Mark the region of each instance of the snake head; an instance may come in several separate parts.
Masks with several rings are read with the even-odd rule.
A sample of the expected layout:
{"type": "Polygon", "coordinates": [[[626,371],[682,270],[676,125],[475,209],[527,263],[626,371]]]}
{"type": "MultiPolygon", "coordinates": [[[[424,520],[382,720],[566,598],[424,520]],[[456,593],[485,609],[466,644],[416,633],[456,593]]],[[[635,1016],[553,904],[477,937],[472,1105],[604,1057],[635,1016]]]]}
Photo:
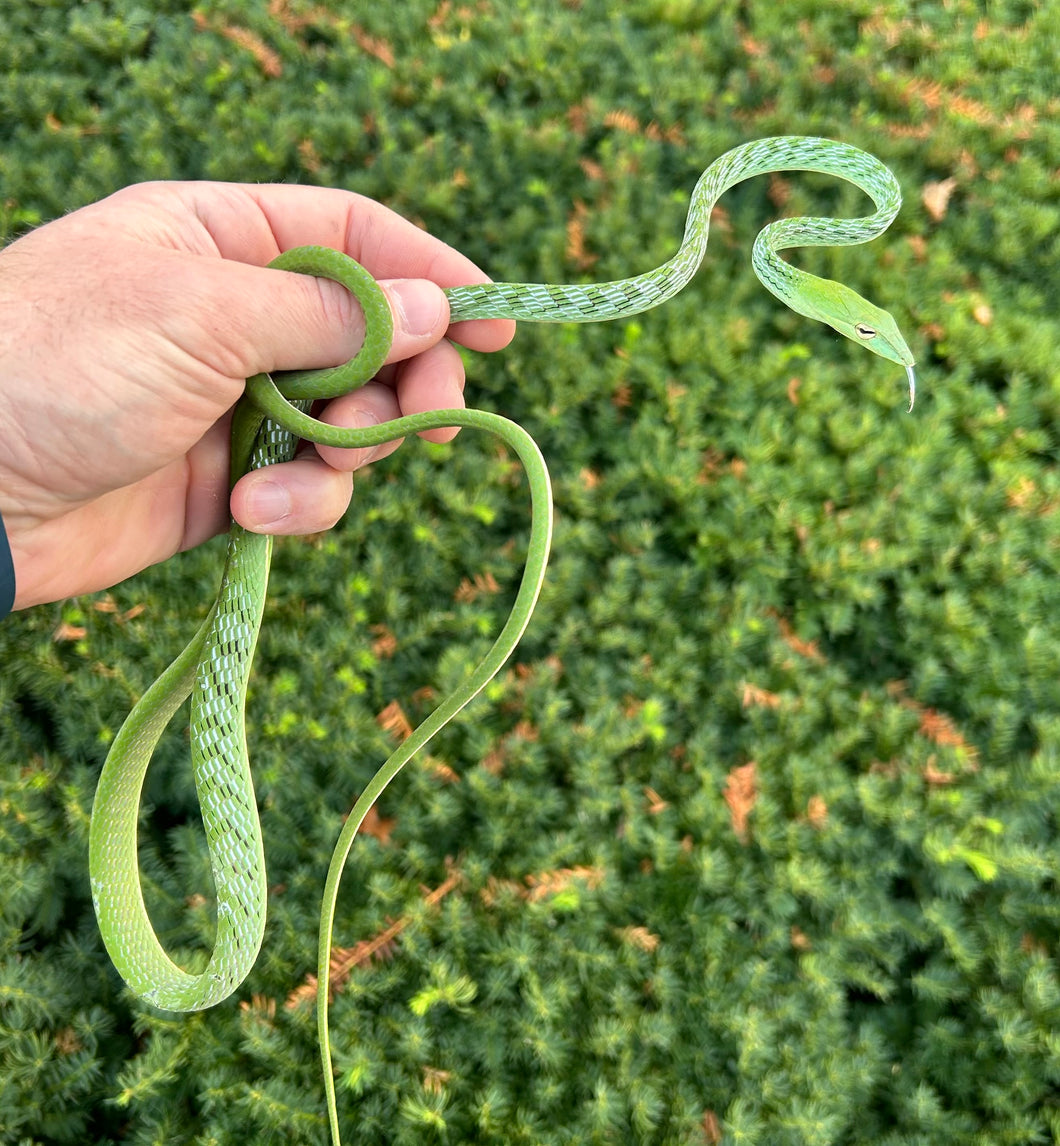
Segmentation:
{"type": "Polygon", "coordinates": [[[909,382],[911,410],[915,396],[914,357],[895,321],[889,313],[871,303],[843,284],[828,280],[817,280],[818,290],[814,291],[812,316],[824,322],[841,334],[883,358],[905,367],[909,382]]]}

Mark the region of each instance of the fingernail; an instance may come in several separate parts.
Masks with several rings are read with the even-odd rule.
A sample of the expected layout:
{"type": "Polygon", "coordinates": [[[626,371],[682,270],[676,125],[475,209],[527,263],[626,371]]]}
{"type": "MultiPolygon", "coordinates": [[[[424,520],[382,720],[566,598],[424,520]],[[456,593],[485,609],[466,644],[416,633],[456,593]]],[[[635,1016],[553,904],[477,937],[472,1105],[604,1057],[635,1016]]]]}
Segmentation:
{"type": "Polygon", "coordinates": [[[380,424],[380,419],[372,410],[365,408],[356,408],[351,413],[349,419],[350,428],[362,429],[366,429],[380,424]]]}
{"type": "MultiPolygon", "coordinates": [[[[350,419],[351,428],[360,429],[370,428],[380,424],[380,418],[369,409],[359,408],[352,412],[350,419]]],[[[368,464],[374,459],[380,447],[379,446],[371,447],[360,447],[361,455],[358,468],[368,464]]]]}
{"type": "Polygon", "coordinates": [[[258,523],[258,528],[263,530],[280,523],[291,514],[292,506],[291,497],[286,488],[275,482],[264,480],[254,484],[248,495],[250,516],[258,523]]]}
{"type": "Polygon", "coordinates": [[[420,337],[432,334],[444,323],[445,296],[436,285],[425,280],[409,279],[395,281],[390,286],[390,293],[398,313],[397,317],[402,330],[409,335],[420,337]]]}

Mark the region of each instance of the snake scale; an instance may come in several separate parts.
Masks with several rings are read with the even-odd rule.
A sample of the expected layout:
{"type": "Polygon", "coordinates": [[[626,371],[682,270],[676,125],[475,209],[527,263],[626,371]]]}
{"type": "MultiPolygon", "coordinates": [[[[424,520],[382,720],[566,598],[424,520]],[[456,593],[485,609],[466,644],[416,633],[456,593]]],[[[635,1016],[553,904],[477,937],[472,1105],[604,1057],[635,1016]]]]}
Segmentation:
{"type": "MultiPolygon", "coordinates": [[[[231,995],[253,968],[264,934],[267,889],[263,845],[245,739],[244,703],[265,597],[272,541],[232,524],[220,587],[209,614],[186,648],[135,705],[112,745],[100,776],[90,828],[90,880],[101,935],[117,970],[135,993],[165,1011],[191,1011],[210,1007],[231,995]],[[216,941],[206,969],[192,974],[173,963],[158,940],[144,906],[138,867],[137,832],[141,787],[155,746],[167,724],[190,694],[192,763],[211,860],[217,907],[216,941]]],[[[462,425],[494,433],[518,454],[527,472],[533,511],[524,575],[508,620],[485,657],[467,678],[386,761],[364,790],[340,832],[325,884],[318,943],[318,1025],[331,1139],[340,1142],[328,1033],[329,957],[338,883],[357,830],[374,801],[406,762],[487,684],[508,658],[528,623],[543,580],[552,531],[549,475],[539,450],[525,429],[496,414],[475,410],[440,410],[409,416],[369,429],[343,429],[324,424],[307,413],[312,401],[348,392],[373,377],[387,355],[393,330],[386,298],[365,270],[339,251],[312,247],[283,252],[270,267],[336,279],[355,294],[364,312],[366,333],[362,348],[351,362],[333,369],[251,377],[233,418],[231,477],[291,458],[300,439],[342,447],[365,447],[429,429],[462,425]]],[[[883,234],[901,206],[900,188],[891,172],[869,153],[842,143],[814,137],[778,137],[751,142],[729,151],[706,169],[693,189],[682,243],[674,257],[653,271],[614,282],[584,285],[494,283],[448,289],[452,322],[484,317],[559,322],[599,321],[633,315],[666,301],[691,279],[705,256],[712,207],[727,188],[756,175],[785,170],[817,171],[853,183],[873,198],[876,213],[857,219],[787,218],[769,224],[756,236],[752,264],[762,284],[794,311],[827,324],[881,357],[906,367],[911,405],[915,392],[912,354],[891,316],[840,283],[815,277],[788,264],[777,252],[798,246],[859,244],[883,234]]]]}

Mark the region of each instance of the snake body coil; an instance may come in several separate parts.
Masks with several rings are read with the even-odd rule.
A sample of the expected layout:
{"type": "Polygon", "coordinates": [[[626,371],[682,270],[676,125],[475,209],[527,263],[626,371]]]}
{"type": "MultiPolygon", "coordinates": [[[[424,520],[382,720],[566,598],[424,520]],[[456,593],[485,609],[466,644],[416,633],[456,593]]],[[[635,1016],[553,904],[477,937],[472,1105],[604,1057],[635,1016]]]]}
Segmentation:
{"type": "MultiPolygon", "coordinates": [[[[111,747],[101,774],[90,829],[90,873],[93,899],[104,942],[118,971],[135,992],[162,1009],[177,1011],[201,1010],[225,999],[250,973],[263,937],[267,886],[262,841],[246,746],[243,705],[267,587],[272,538],[248,533],[233,522],[219,593],[204,623],[183,652],[137,702],[111,747]],[[191,698],[192,764],[210,853],[217,900],[217,935],[205,970],[192,974],[173,963],[159,942],[144,907],[137,857],[137,821],[143,779],[159,736],[189,694],[191,698]]],[[[305,412],[313,399],[350,391],[374,376],[388,353],[392,331],[389,304],[368,273],[343,254],[323,248],[302,248],[282,254],[271,267],[334,278],[353,291],[365,311],[366,341],[353,361],[335,369],[250,378],[233,420],[232,481],[248,470],[291,459],[299,439],[343,447],[365,447],[437,427],[466,426],[493,432],[518,453],[528,474],[534,517],[524,574],[510,617],[489,652],[459,690],[448,697],[384,764],[362,794],[340,832],[325,887],[318,946],[318,1022],[332,1138],[340,1142],[327,1028],[329,956],[338,882],[357,829],[379,793],[414,753],[483,688],[508,658],[528,623],[543,579],[551,536],[551,495],[545,462],[527,431],[498,415],[476,410],[441,410],[402,418],[370,429],[342,429],[321,423],[305,412]]],[[[763,284],[793,310],[823,322],[882,357],[906,367],[913,398],[913,358],[892,317],[841,284],[810,275],[783,261],[776,252],[794,246],[862,243],[885,231],[901,202],[897,181],[876,158],[848,145],[804,136],[758,140],[730,151],[706,169],[693,191],[683,242],[674,257],[654,271],[612,283],[580,285],[494,283],[448,290],[452,321],[496,317],[535,321],[595,321],[635,314],[667,300],[688,282],[704,258],[712,206],[727,188],[754,175],[793,168],[821,172],[853,182],[874,200],[877,211],[859,220],[783,219],[762,229],[753,247],[752,264],[763,284]]]]}

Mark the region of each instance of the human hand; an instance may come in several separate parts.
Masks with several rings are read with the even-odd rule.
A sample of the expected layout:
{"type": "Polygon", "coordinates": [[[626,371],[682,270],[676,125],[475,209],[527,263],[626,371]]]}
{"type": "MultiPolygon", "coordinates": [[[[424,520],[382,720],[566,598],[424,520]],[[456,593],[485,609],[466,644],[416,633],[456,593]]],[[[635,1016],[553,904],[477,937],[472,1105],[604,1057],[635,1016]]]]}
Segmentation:
{"type": "MultiPolygon", "coordinates": [[[[282,250],[312,244],[334,247],[356,258],[381,282],[395,316],[394,342],[386,365],[374,381],[329,403],[318,416],[338,426],[365,426],[430,409],[462,407],[464,375],[460,355],[447,339],[449,305],[440,287],[489,281],[469,260],[379,204],[345,191],[286,185],[258,186],[202,182],[138,184],[39,228],[0,252],[0,509],[16,566],[16,609],[106,587],[228,528],[229,514],[250,531],[281,534],[316,532],[334,525],[349,504],[354,469],[397,448],[399,441],[369,451],[305,447],[293,461],[244,475],[228,496],[228,415],[247,377],[259,372],[332,366],[352,358],[364,336],[361,309],[345,288],[326,280],[264,268],[282,250]]],[[[448,333],[469,348],[487,352],[507,345],[515,328],[509,321],[484,320],[455,325],[448,333]]],[[[457,431],[443,429],[422,436],[445,441],[457,431]]]]}

